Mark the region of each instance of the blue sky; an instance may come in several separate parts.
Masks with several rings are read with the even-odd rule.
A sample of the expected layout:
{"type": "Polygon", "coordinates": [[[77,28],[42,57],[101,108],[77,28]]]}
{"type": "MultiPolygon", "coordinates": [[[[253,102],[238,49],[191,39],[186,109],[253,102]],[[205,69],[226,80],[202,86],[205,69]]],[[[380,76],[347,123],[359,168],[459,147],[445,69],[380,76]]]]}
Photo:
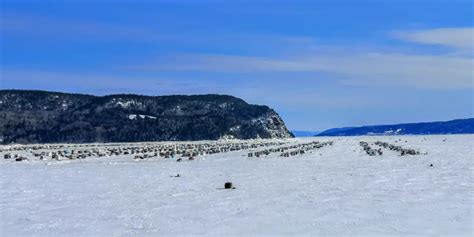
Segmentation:
{"type": "Polygon", "coordinates": [[[373,0],[275,1],[111,1],[44,0],[40,1],[2,0],[1,4],[0,39],[1,58],[0,85],[2,89],[35,89],[95,94],[132,93],[151,95],[219,93],[240,97],[251,103],[269,105],[279,112],[291,130],[321,130],[333,127],[439,120],[474,117],[473,46],[473,1],[455,0],[416,0],[379,1],[373,0]]]}

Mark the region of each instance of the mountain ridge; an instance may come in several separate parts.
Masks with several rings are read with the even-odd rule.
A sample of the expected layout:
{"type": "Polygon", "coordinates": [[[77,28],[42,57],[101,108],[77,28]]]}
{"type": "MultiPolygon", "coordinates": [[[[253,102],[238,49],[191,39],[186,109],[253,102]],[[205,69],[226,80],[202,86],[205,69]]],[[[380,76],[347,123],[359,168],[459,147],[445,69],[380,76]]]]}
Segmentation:
{"type": "Polygon", "coordinates": [[[474,118],[467,118],[465,119],[458,119],[446,121],[423,122],[415,123],[406,123],[387,125],[371,125],[356,127],[334,128],[326,130],[316,136],[349,136],[372,135],[424,135],[447,134],[474,134],[474,118]]]}
{"type": "Polygon", "coordinates": [[[0,90],[0,137],[3,144],[14,143],[56,143],[109,142],[122,142],[192,140],[212,140],[232,138],[241,139],[266,138],[289,138],[294,136],[288,130],[280,116],[270,107],[263,105],[252,105],[239,98],[233,96],[212,94],[200,95],[179,95],[153,96],[130,94],[116,94],[100,96],[72,93],[42,91],[38,90],[0,90]]]}

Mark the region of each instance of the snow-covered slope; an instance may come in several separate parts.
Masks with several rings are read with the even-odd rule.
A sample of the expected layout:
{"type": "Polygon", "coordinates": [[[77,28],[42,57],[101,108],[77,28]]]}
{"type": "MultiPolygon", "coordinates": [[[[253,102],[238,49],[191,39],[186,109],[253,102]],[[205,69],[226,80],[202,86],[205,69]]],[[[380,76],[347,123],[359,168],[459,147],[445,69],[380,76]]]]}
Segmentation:
{"type": "Polygon", "coordinates": [[[11,159],[0,159],[0,232],[2,236],[140,236],[210,235],[269,236],[283,235],[330,236],[352,235],[369,236],[402,235],[473,236],[473,179],[474,135],[447,135],[440,136],[340,137],[326,138],[294,139],[288,143],[304,143],[310,141],[334,141],[334,146],[327,146],[309,153],[284,159],[276,154],[254,158],[247,158],[248,151],[241,151],[197,157],[194,161],[177,162],[173,159],[156,158],[136,161],[130,156],[107,157],[68,161],[43,161],[33,160],[17,162],[11,159]],[[394,151],[384,150],[383,156],[368,156],[359,145],[359,141],[367,141],[372,147],[374,142],[379,140],[418,150],[428,155],[402,156],[394,151]],[[232,181],[237,188],[233,190],[223,190],[224,182],[232,181]]]}

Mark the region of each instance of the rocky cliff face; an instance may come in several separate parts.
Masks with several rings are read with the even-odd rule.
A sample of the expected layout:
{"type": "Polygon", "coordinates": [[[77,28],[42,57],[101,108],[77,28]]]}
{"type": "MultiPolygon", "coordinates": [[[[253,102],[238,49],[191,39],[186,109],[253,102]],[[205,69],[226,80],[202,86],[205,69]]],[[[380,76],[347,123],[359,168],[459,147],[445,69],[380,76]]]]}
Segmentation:
{"type": "Polygon", "coordinates": [[[289,138],[293,136],[286,127],[283,121],[275,111],[266,106],[251,105],[240,99],[231,96],[219,95],[173,96],[161,96],[157,97],[133,95],[112,95],[100,97],[89,95],[72,94],[38,91],[0,90],[0,138],[3,144],[13,143],[49,143],[120,142],[196,140],[214,140],[224,138],[249,139],[256,138],[289,138]]]}

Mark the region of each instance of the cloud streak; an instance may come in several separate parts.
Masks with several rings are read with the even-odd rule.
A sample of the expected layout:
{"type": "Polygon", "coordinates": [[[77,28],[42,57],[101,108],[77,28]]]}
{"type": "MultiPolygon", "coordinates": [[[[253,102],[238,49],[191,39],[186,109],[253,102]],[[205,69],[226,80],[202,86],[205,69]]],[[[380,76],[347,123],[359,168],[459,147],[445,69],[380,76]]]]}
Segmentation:
{"type": "Polygon", "coordinates": [[[238,73],[281,72],[319,72],[339,75],[338,80],[341,84],[350,85],[377,86],[400,86],[427,89],[458,89],[473,88],[472,70],[474,63],[473,58],[442,56],[444,55],[419,55],[372,53],[350,53],[334,55],[305,55],[282,58],[253,57],[229,55],[182,55],[165,59],[157,63],[135,66],[131,69],[140,70],[163,71],[192,71],[238,73]]]}
{"type": "MultiPolygon", "coordinates": [[[[474,28],[440,28],[431,30],[413,31],[399,31],[394,34],[397,39],[419,44],[444,46],[450,48],[452,52],[443,54],[435,53],[430,54],[413,52],[398,53],[392,49],[389,53],[385,50],[363,50],[360,46],[358,51],[339,50],[335,47],[328,46],[322,48],[312,44],[311,38],[305,38],[306,51],[299,50],[285,56],[246,56],[230,54],[183,54],[159,58],[157,61],[147,62],[129,67],[129,69],[141,71],[179,71],[202,72],[237,73],[244,74],[267,73],[325,73],[342,85],[371,87],[376,86],[384,86],[426,89],[448,90],[465,89],[474,89],[473,77],[474,59],[472,54],[474,28]],[[471,53],[453,53],[462,51],[471,53]]],[[[284,47],[280,50],[284,52],[284,47]]]]}
{"type": "Polygon", "coordinates": [[[439,28],[435,29],[413,31],[397,31],[392,34],[399,39],[411,42],[423,44],[437,45],[464,50],[470,50],[470,51],[474,50],[474,28],[439,28]]]}

